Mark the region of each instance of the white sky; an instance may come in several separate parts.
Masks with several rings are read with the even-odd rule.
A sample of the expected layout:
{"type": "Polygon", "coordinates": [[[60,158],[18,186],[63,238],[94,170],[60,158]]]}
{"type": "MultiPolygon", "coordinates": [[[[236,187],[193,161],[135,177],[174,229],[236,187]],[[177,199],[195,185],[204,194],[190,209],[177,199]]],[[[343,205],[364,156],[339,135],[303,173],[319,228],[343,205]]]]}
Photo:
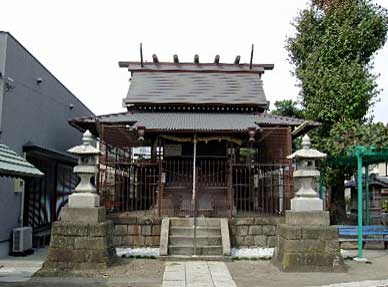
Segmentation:
{"type": "MultiPolygon", "coordinates": [[[[117,62],[121,60],[139,60],[139,43],[143,42],[144,59],[150,61],[153,53],[157,54],[160,61],[172,61],[172,54],[178,54],[180,61],[192,61],[194,54],[199,54],[201,62],[212,62],[216,54],[220,54],[221,62],[232,62],[236,55],[241,55],[241,62],[249,62],[251,43],[255,45],[254,63],[275,63],[275,70],[266,72],[263,78],[267,98],[272,103],[278,100],[297,97],[296,79],[290,74],[291,67],[287,60],[287,53],[284,48],[287,35],[292,35],[293,29],[291,22],[298,10],[306,6],[307,0],[238,1],[194,0],[161,1],[131,0],[100,1],[96,0],[66,0],[61,1],[43,0],[26,1],[16,0],[0,0],[1,17],[0,22],[0,30],[9,31],[78,97],[96,114],[102,114],[123,111],[121,101],[127,94],[129,73],[126,69],[119,69],[117,62]]],[[[388,43],[378,54],[375,59],[375,71],[381,75],[378,81],[380,88],[385,90],[381,93],[381,100],[375,108],[375,120],[388,123],[388,65],[388,43]]],[[[377,0],[383,7],[388,7],[388,0],[377,0]]]]}

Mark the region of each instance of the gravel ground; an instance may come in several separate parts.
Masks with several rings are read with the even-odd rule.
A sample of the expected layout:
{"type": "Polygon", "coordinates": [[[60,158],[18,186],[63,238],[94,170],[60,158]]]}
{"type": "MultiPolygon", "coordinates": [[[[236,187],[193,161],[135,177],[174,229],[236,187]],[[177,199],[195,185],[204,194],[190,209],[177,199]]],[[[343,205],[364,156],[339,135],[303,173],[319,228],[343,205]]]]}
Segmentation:
{"type": "Polygon", "coordinates": [[[0,286],[29,286],[33,287],[42,286],[70,287],[87,286],[110,286],[119,287],[123,286],[130,287],[152,287],[161,286],[165,266],[165,262],[155,259],[143,259],[119,258],[114,264],[114,265],[105,270],[95,271],[97,270],[90,270],[56,273],[44,271],[40,271],[35,274],[33,278],[27,282],[19,283],[12,283],[4,284],[0,283],[0,286]]]}
{"type": "MultiPolygon", "coordinates": [[[[265,287],[285,286],[289,287],[312,286],[319,286],[337,283],[353,282],[352,284],[344,286],[365,286],[357,283],[368,280],[388,280],[388,250],[364,250],[364,256],[370,260],[370,263],[362,263],[349,260],[345,260],[348,270],[346,273],[323,273],[319,272],[313,273],[285,273],[280,271],[272,265],[270,261],[258,260],[257,261],[245,260],[230,262],[226,263],[229,270],[238,287],[267,286],[265,287]]],[[[368,285],[370,286],[386,287],[383,285],[375,285],[368,285]]],[[[354,250],[354,256],[357,250],[354,250]]]]}

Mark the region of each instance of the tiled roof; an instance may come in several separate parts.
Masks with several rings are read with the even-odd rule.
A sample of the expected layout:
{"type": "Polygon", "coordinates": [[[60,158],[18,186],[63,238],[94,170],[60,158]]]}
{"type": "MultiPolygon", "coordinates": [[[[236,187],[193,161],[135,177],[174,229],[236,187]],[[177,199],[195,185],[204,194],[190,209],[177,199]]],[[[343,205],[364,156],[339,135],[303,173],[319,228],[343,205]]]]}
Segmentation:
{"type": "MultiPolygon", "coordinates": [[[[251,127],[278,126],[297,126],[303,123],[305,120],[278,116],[262,113],[263,114],[231,113],[209,113],[155,112],[127,112],[123,113],[98,116],[97,118],[100,123],[111,124],[126,124],[134,127],[143,126],[148,130],[177,130],[200,131],[244,131],[251,127]]],[[[71,124],[81,127],[87,124],[94,123],[96,119],[91,117],[84,117],[71,120],[71,124]]]]}
{"type": "Polygon", "coordinates": [[[152,71],[142,72],[133,72],[131,83],[125,102],[127,104],[202,104],[243,105],[251,105],[260,106],[266,108],[268,104],[264,93],[262,81],[258,74],[252,73],[191,72],[168,72],[152,71]]]}
{"type": "MultiPolygon", "coordinates": [[[[388,177],[380,176],[379,176],[375,174],[370,174],[369,179],[369,185],[375,185],[380,186],[384,188],[387,188],[388,186],[388,177]]],[[[345,185],[346,188],[356,188],[357,190],[357,180],[353,179],[350,179],[345,185]]],[[[363,185],[365,185],[365,176],[363,176],[363,185]]]]}
{"type": "Polygon", "coordinates": [[[12,150],[7,146],[3,144],[0,144],[0,176],[28,177],[32,177],[43,176],[44,174],[22,157],[12,150]]]}

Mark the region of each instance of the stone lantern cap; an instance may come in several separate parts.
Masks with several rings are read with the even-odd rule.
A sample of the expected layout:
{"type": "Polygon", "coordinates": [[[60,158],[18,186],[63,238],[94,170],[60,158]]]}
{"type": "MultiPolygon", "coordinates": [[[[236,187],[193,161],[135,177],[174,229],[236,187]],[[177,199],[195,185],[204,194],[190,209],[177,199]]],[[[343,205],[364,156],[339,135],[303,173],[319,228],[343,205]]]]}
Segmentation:
{"type": "Polygon", "coordinates": [[[311,149],[311,142],[310,138],[306,133],[305,135],[302,139],[302,149],[298,150],[292,154],[288,156],[287,155],[287,159],[322,159],[327,157],[327,154],[321,152],[315,149],[311,149]]]}
{"type": "Polygon", "coordinates": [[[100,153],[98,149],[93,146],[94,138],[90,131],[88,130],[87,129],[83,135],[83,139],[82,137],[83,144],[79,145],[69,149],[68,152],[77,155],[97,155],[100,153]]]}

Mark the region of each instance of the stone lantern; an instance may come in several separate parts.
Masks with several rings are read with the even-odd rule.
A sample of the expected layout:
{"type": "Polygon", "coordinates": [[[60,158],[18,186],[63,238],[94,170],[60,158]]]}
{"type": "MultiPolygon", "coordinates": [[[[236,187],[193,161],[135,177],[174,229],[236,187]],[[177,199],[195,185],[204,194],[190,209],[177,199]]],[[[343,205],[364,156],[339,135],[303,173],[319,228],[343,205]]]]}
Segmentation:
{"type": "Polygon", "coordinates": [[[74,167],[74,173],[80,177],[80,181],[75,189],[73,194],[69,196],[69,208],[92,208],[100,206],[100,198],[98,194],[96,194],[96,189],[92,182],[92,177],[94,177],[97,171],[97,159],[100,151],[93,146],[94,139],[92,135],[88,129],[83,135],[82,142],[83,140],[83,144],[74,147],[68,150],[68,152],[78,156],[78,165],[74,167]]]}
{"type": "Polygon", "coordinates": [[[78,165],[74,167],[74,173],[80,177],[80,182],[75,189],[73,194],[69,195],[69,204],[61,209],[61,219],[52,224],[51,237],[47,260],[44,264],[44,269],[49,270],[53,269],[56,271],[60,270],[103,269],[112,264],[116,253],[113,244],[113,222],[106,219],[106,211],[104,207],[100,205],[100,199],[92,182],[97,170],[97,156],[100,152],[93,145],[94,138],[90,132],[86,130],[82,139],[83,143],[68,150],[71,153],[79,156],[78,165]]]}
{"type": "Polygon", "coordinates": [[[319,179],[320,173],[316,168],[316,162],[327,157],[327,155],[311,148],[311,142],[309,137],[306,133],[302,140],[302,149],[298,150],[286,158],[296,160],[296,169],[293,174],[295,180],[299,181],[300,187],[295,196],[291,201],[291,211],[323,211],[323,201],[319,197],[318,193],[314,189],[313,184],[319,179]]]}
{"type": "Polygon", "coordinates": [[[291,272],[329,272],[338,271],[342,272],[346,269],[340,251],[338,239],[338,232],[336,226],[330,226],[329,217],[329,212],[323,210],[323,203],[314,189],[313,185],[314,181],[318,179],[320,174],[316,167],[316,161],[325,158],[327,155],[311,148],[311,142],[309,136],[305,135],[302,140],[302,148],[291,155],[287,157],[296,161],[296,169],[294,173],[294,179],[299,180],[300,188],[296,193],[295,198],[291,199],[291,210],[287,210],[285,216],[285,224],[278,225],[277,230],[277,241],[272,261],[274,265],[278,266],[280,270],[291,272]]]}

